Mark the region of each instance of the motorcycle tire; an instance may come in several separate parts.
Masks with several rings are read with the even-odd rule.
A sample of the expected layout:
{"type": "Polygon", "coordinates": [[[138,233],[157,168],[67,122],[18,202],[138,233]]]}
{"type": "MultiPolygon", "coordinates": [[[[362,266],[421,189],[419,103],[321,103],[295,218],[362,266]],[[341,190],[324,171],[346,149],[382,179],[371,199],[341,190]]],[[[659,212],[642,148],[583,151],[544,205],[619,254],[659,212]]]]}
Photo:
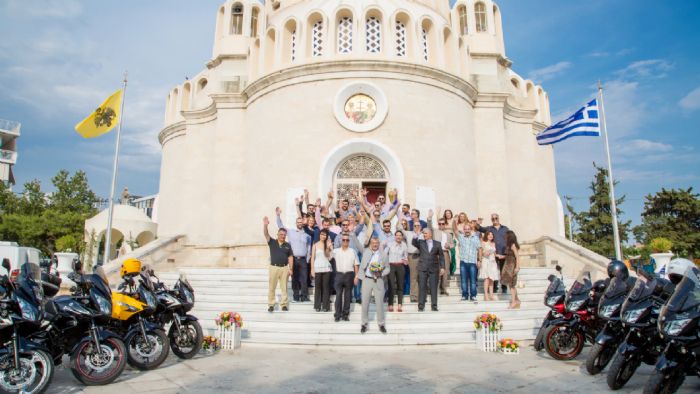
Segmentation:
{"type": "Polygon", "coordinates": [[[607,384],[611,390],[618,390],[625,386],[625,385],[634,374],[641,363],[640,357],[634,356],[627,358],[617,353],[611,364],[607,374],[607,384]]]}
{"type": "Polygon", "coordinates": [[[676,392],[682,384],[685,378],[685,372],[682,368],[678,368],[668,376],[655,369],[653,373],[648,380],[643,392],[645,394],[671,394],[676,392]]]}
{"type": "MultiPolygon", "coordinates": [[[[23,375],[35,377],[32,382],[16,381],[10,375],[10,369],[6,369],[0,370],[0,392],[7,393],[21,393],[36,394],[43,393],[47,388],[52,379],[54,371],[54,365],[52,357],[45,352],[40,350],[29,350],[27,351],[21,351],[19,355],[21,368],[25,368],[30,369],[30,372],[23,375]]],[[[12,365],[13,361],[8,360],[8,365],[12,365]]],[[[13,357],[11,352],[7,357],[13,357]]]]}
{"type": "Polygon", "coordinates": [[[533,346],[534,350],[538,352],[544,349],[544,338],[546,330],[546,329],[543,325],[539,330],[537,335],[533,343],[533,346]]]}
{"type": "Polygon", "coordinates": [[[169,330],[168,336],[170,340],[170,344],[173,354],[182,359],[191,359],[197,354],[201,348],[203,340],[203,334],[201,326],[198,321],[186,321],[180,327],[189,334],[189,338],[183,340],[179,338],[178,331],[176,325],[172,324],[169,330]],[[192,345],[188,347],[185,345],[192,345]],[[187,348],[191,348],[188,351],[187,348]]]}
{"type": "Polygon", "coordinates": [[[588,354],[586,361],[586,368],[589,374],[595,375],[603,371],[610,361],[614,356],[616,352],[616,348],[610,344],[602,345],[598,343],[595,343],[588,354]]]}
{"type": "Polygon", "coordinates": [[[571,360],[577,357],[581,352],[585,343],[585,335],[579,330],[574,330],[570,337],[574,340],[574,345],[570,351],[566,352],[562,352],[559,346],[560,336],[563,330],[570,330],[572,329],[562,325],[555,325],[549,327],[544,335],[545,339],[545,348],[548,354],[553,358],[559,360],[571,360]]]}
{"type": "Polygon", "coordinates": [[[161,365],[166,359],[170,350],[170,344],[168,338],[163,330],[158,329],[156,330],[146,330],[146,336],[149,343],[145,343],[140,331],[127,337],[125,342],[128,356],[127,360],[130,366],[140,370],[149,370],[154,369],[161,365]]]}
{"type": "Polygon", "coordinates": [[[86,385],[104,385],[112,382],[122,374],[127,362],[127,358],[126,349],[124,343],[118,338],[111,337],[102,340],[100,344],[100,353],[96,354],[93,343],[91,339],[85,339],[79,344],[74,352],[70,355],[71,370],[74,376],[82,383],[86,385]]]}

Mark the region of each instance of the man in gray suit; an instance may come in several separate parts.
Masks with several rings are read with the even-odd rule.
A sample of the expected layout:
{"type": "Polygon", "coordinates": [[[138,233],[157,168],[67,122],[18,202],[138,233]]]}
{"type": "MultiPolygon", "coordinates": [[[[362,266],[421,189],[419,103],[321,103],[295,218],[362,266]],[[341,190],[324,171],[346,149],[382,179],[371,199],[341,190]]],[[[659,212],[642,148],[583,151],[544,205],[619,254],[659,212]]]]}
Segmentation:
{"type": "Polygon", "coordinates": [[[433,240],[433,235],[432,230],[425,228],[420,237],[412,239],[412,243],[419,251],[418,277],[419,285],[419,292],[418,311],[424,311],[428,288],[428,283],[430,284],[431,302],[431,309],[438,312],[438,283],[439,277],[445,273],[445,261],[444,252],[439,241],[433,240]]]}
{"type": "Polygon", "coordinates": [[[377,313],[377,320],[380,332],[386,334],[385,321],[384,299],[385,287],[385,277],[389,275],[390,271],[390,266],[388,262],[388,254],[380,249],[380,243],[378,238],[373,237],[370,242],[370,247],[363,252],[361,262],[355,280],[356,286],[361,280],[362,286],[361,298],[362,302],[362,319],[361,334],[367,332],[369,320],[368,316],[370,299],[373,293],[375,301],[377,313]],[[383,269],[379,272],[375,273],[370,270],[373,263],[379,263],[383,269]]]}

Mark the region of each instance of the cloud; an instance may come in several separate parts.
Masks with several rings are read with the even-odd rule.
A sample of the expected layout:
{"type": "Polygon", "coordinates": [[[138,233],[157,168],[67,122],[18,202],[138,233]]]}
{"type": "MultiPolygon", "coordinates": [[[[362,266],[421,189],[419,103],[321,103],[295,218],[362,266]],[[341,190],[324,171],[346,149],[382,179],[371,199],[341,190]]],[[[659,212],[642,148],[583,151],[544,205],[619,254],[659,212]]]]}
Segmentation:
{"type": "Polygon", "coordinates": [[[0,6],[0,12],[6,15],[10,15],[14,17],[47,18],[55,18],[62,19],[73,18],[79,16],[83,13],[83,6],[76,0],[47,0],[40,3],[23,0],[4,0],[0,6]]]}
{"type": "Polygon", "coordinates": [[[700,176],[692,173],[676,173],[671,171],[661,170],[645,170],[625,168],[620,168],[612,170],[616,180],[623,182],[665,185],[670,185],[678,183],[694,182],[695,181],[700,180],[700,176]]]}
{"type": "Polygon", "coordinates": [[[559,75],[567,69],[571,67],[572,63],[568,61],[560,61],[560,62],[538,69],[534,70],[529,73],[528,78],[539,83],[552,79],[559,75]]]}
{"type": "Polygon", "coordinates": [[[688,111],[692,111],[700,109],[700,86],[693,90],[680,100],[679,104],[681,108],[688,111]]]}
{"type": "Polygon", "coordinates": [[[626,67],[616,72],[616,73],[620,78],[637,80],[642,79],[657,79],[664,78],[668,75],[668,71],[672,70],[674,65],[662,59],[650,59],[646,60],[636,61],[631,63],[626,67]]]}

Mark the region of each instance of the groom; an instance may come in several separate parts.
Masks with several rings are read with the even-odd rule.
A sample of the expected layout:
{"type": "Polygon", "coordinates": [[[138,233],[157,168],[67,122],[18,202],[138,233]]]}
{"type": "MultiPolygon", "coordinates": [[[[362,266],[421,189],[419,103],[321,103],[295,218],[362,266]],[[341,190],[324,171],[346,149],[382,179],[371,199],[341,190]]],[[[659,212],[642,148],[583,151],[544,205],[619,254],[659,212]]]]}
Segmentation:
{"type": "Polygon", "coordinates": [[[431,307],[432,311],[438,311],[438,280],[445,272],[445,262],[444,253],[440,242],[432,239],[433,233],[429,228],[425,228],[419,237],[413,238],[412,243],[419,251],[419,262],[417,267],[418,273],[419,291],[418,310],[422,312],[424,309],[427,296],[428,285],[430,286],[431,298],[431,307]]]}
{"type": "Polygon", "coordinates": [[[373,237],[370,242],[370,247],[363,252],[361,262],[355,280],[356,286],[360,280],[362,284],[361,294],[362,312],[362,319],[361,334],[367,332],[369,320],[368,316],[370,299],[373,294],[374,296],[377,314],[377,320],[380,332],[386,334],[385,321],[385,307],[384,303],[385,281],[385,277],[389,275],[390,269],[388,262],[388,254],[379,248],[380,243],[378,238],[373,237]],[[383,269],[378,272],[372,272],[371,266],[375,263],[379,263],[383,269]]]}

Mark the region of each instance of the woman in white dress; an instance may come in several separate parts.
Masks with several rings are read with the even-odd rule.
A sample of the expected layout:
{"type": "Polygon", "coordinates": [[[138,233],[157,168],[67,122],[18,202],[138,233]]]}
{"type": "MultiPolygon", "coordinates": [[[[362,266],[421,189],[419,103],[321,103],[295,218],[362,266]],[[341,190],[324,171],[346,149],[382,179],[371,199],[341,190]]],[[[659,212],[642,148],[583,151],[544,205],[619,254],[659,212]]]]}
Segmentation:
{"type": "Polygon", "coordinates": [[[496,299],[493,293],[493,282],[500,280],[500,275],[496,259],[496,249],[493,232],[487,231],[484,235],[482,241],[482,246],[479,252],[479,263],[477,267],[479,271],[479,278],[484,280],[484,301],[495,301],[496,299]]]}

